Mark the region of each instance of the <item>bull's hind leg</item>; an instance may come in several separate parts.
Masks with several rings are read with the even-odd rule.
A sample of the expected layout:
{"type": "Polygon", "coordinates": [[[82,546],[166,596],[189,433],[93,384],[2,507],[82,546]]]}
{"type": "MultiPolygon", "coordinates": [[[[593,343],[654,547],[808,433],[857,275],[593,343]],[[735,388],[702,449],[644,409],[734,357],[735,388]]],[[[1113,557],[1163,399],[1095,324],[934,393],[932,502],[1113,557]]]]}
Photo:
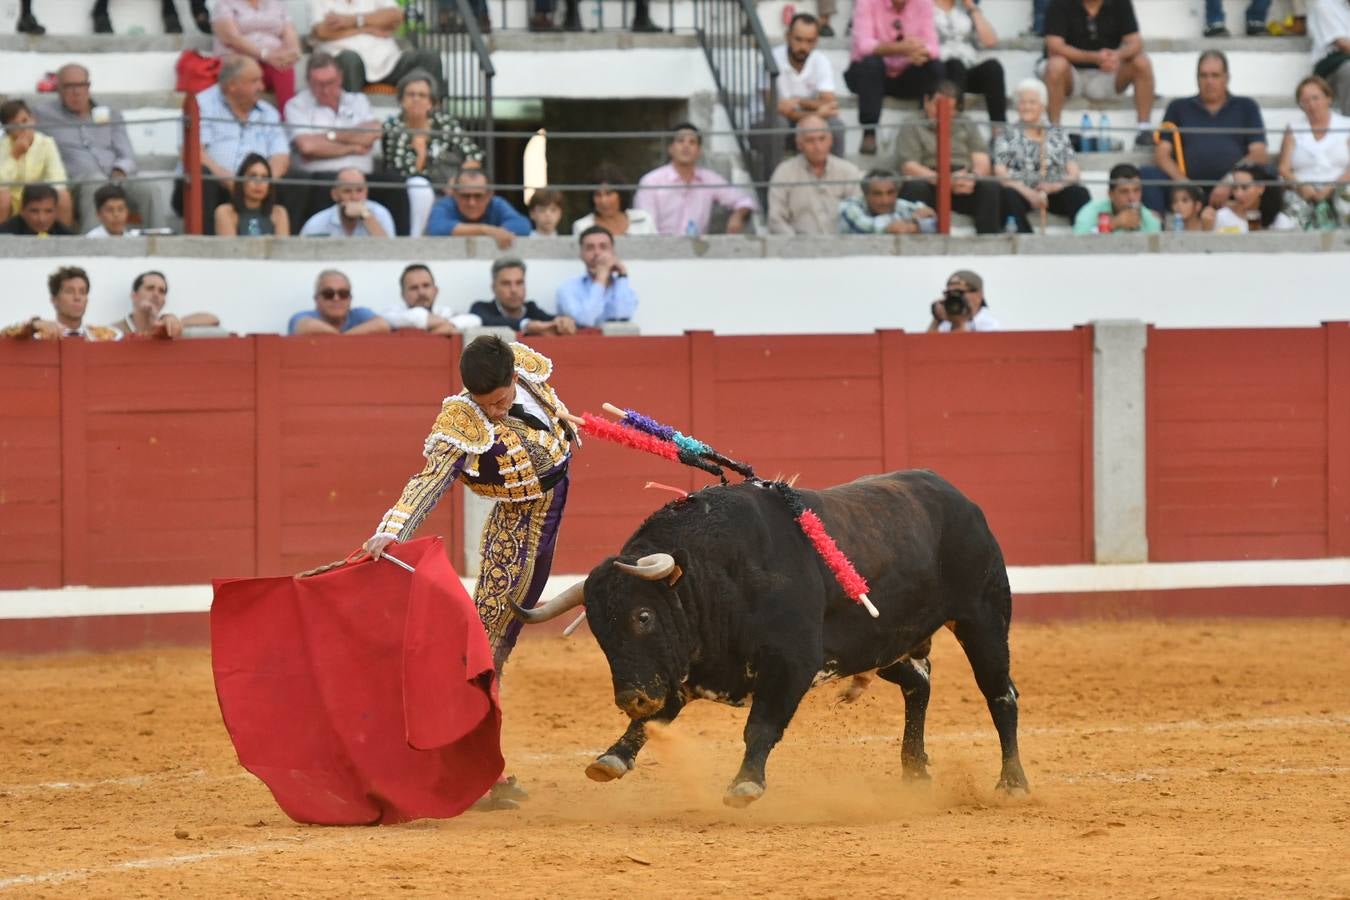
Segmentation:
{"type": "Polygon", "coordinates": [[[647,741],[646,726],[648,722],[668,723],[673,720],[682,708],[684,702],[677,698],[668,701],[661,711],[650,717],[631,721],[625,732],[608,750],[587,766],[586,775],[596,782],[606,782],[622,777],[634,768],[636,757],[647,741]]]}
{"type": "Polygon", "coordinates": [[[1011,679],[1007,630],[1006,625],[999,616],[997,621],[957,622],[952,629],[971,665],[978,686],[984,696],[1000,739],[1002,760],[1001,775],[996,787],[1010,793],[1017,790],[1029,791],[1029,785],[1019,760],[1017,734],[1018,718],[1018,693],[1011,679]]]}
{"type": "Polygon", "coordinates": [[[906,781],[930,779],[927,770],[928,757],[925,751],[924,742],[926,716],[931,690],[931,662],[928,657],[931,642],[927,641],[922,647],[916,649],[908,658],[878,671],[880,677],[899,686],[904,697],[905,709],[905,720],[902,747],[902,760],[903,776],[906,781]]]}
{"type": "Polygon", "coordinates": [[[765,768],[768,755],[782,736],[811,684],[816,667],[809,665],[803,666],[799,657],[790,652],[775,650],[759,655],[756,660],[756,688],[744,732],[745,754],[739,771],[723,798],[727,806],[744,807],[760,797],[765,791],[765,768]]]}

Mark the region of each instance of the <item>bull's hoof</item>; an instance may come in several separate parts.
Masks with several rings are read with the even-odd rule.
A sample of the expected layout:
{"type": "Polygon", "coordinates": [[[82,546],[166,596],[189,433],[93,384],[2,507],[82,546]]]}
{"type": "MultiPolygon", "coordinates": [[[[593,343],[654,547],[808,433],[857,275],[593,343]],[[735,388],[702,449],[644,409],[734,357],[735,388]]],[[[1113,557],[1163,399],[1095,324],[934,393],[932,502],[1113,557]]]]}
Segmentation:
{"type": "Polygon", "coordinates": [[[606,782],[620,778],[627,774],[630,768],[620,757],[611,754],[607,754],[598,758],[586,767],[585,773],[590,779],[597,782],[606,782]]]}
{"type": "Polygon", "coordinates": [[[931,775],[925,770],[905,770],[902,774],[902,781],[905,786],[927,788],[931,786],[932,782],[931,775]]]}
{"type": "Polygon", "coordinates": [[[1010,797],[1024,797],[1029,796],[1030,792],[1029,786],[1024,780],[1019,783],[1015,783],[1001,779],[996,785],[996,790],[1001,792],[1010,797]]]}
{"type": "Polygon", "coordinates": [[[732,786],[723,797],[724,804],[735,808],[745,808],[763,795],[765,789],[762,785],[746,781],[732,786]]]}

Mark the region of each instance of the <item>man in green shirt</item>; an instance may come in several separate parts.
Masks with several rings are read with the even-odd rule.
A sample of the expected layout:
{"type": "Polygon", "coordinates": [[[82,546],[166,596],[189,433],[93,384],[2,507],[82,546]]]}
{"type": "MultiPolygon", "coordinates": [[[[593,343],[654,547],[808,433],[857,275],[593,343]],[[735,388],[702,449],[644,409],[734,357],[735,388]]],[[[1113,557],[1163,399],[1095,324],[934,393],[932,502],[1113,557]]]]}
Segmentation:
{"type": "Polygon", "coordinates": [[[1107,198],[1090,202],[1081,208],[1075,218],[1073,229],[1075,234],[1127,232],[1157,233],[1161,231],[1161,224],[1156,214],[1142,206],[1142,179],[1139,169],[1132,164],[1122,163],[1113,167],[1109,174],[1110,186],[1107,198]],[[1109,221],[1109,227],[1103,227],[1105,215],[1109,221]]]}

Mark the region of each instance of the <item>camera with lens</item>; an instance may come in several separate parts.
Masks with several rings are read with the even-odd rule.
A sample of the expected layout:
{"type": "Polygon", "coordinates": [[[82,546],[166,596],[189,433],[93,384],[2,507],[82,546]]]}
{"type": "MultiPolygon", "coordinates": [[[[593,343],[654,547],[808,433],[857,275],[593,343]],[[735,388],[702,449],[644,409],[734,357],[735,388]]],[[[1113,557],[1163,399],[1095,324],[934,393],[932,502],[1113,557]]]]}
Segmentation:
{"type": "Polygon", "coordinates": [[[952,288],[945,291],[941,300],[934,303],[934,318],[938,318],[935,308],[940,304],[947,319],[970,314],[971,309],[964,290],[959,288],[952,288]]]}

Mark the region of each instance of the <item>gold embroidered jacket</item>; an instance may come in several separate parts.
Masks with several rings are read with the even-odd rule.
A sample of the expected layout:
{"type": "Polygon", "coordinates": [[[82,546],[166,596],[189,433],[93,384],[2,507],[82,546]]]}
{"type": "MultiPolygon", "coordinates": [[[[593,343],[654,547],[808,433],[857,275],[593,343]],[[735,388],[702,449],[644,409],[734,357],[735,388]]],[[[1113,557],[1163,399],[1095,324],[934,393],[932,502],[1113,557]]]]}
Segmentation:
{"type": "Polygon", "coordinates": [[[540,480],[567,464],[571,449],[571,431],[561,416],[568,411],[547,380],[552,374],[551,360],[520,343],[513,343],[518,390],[528,391],[549,416],[549,431],[541,430],[513,418],[493,424],[465,391],[446,399],[432,431],[424,443],[425,468],[409,480],[396,504],[384,514],[375,535],[400,538],[412,534],[458,476],[474,493],[491,499],[518,502],[540,499],[543,495],[540,480]]]}

